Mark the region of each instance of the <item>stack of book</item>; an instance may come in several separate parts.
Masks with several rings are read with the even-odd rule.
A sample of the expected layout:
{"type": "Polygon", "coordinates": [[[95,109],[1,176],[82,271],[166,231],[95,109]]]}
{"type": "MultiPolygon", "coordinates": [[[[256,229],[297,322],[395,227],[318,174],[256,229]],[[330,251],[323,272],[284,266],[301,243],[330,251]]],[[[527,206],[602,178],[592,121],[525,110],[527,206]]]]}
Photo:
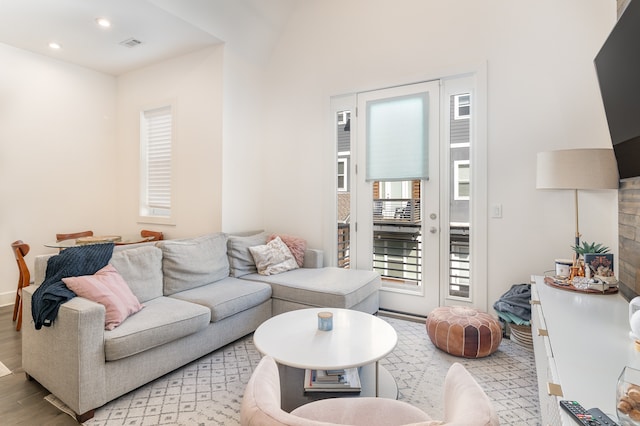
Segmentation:
{"type": "Polygon", "coordinates": [[[305,392],[361,392],[361,385],[359,375],[358,368],[352,368],[348,369],[324,370],[311,370],[307,369],[305,372],[305,392]]]}

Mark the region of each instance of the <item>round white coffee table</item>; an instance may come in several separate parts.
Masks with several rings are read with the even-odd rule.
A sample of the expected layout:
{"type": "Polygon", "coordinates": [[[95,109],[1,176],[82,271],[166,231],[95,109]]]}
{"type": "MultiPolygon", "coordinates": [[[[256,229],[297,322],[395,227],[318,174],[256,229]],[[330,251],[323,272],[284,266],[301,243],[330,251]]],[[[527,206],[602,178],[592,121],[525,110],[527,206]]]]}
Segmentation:
{"type": "MultiPolygon", "coordinates": [[[[353,310],[333,308],[313,308],[287,312],[271,318],[260,325],[254,333],[253,340],[256,347],[261,353],[272,357],[281,365],[302,369],[324,370],[363,367],[361,377],[363,382],[361,395],[397,398],[397,386],[391,374],[383,367],[378,365],[378,361],[390,353],[397,344],[397,333],[388,323],[373,315],[353,310]],[[318,320],[316,315],[320,312],[331,312],[333,316],[333,329],[329,331],[318,330],[318,320]],[[365,382],[370,383],[372,389],[365,390],[365,382]]],[[[286,376],[292,377],[290,371],[286,376]]]]}

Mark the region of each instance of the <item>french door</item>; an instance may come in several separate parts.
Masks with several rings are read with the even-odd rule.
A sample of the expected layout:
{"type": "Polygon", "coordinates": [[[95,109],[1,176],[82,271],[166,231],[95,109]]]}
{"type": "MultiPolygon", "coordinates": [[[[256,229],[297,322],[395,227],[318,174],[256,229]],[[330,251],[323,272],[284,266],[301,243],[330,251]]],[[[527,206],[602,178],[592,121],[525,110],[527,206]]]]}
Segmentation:
{"type": "Polygon", "coordinates": [[[327,148],[335,159],[333,173],[335,190],[326,194],[325,205],[334,209],[326,214],[329,221],[324,246],[330,264],[345,268],[375,269],[383,279],[380,308],[423,316],[436,306],[451,304],[467,305],[486,310],[490,304],[487,295],[487,248],[486,67],[480,67],[473,73],[442,78],[436,81],[335,97],[331,99],[332,123],[335,140],[327,148]],[[424,142],[407,158],[402,158],[401,153],[417,148],[405,146],[415,140],[424,142]],[[415,171],[416,165],[427,167],[415,171]]]}
{"type": "Polygon", "coordinates": [[[355,212],[356,231],[351,253],[351,260],[359,269],[373,269],[381,274],[383,285],[380,295],[380,305],[383,309],[420,315],[425,315],[440,304],[440,190],[439,165],[440,151],[439,112],[440,108],[439,81],[427,82],[361,93],[357,95],[357,127],[354,150],[357,166],[352,201],[352,221],[355,212]]]}

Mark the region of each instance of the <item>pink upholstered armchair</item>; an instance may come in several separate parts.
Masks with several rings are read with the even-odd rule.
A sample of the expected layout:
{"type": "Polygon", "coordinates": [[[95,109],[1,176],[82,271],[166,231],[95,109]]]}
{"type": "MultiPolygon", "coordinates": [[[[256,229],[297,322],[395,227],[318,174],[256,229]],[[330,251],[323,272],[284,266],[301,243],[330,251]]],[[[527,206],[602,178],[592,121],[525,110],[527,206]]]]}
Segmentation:
{"type": "Polygon", "coordinates": [[[280,383],[277,364],[271,357],[265,356],[256,368],[246,388],[241,407],[241,425],[246,426],[278,426],[282,425],[295,426],[320,426],[339,425],[372,426],[376,425],[391,426],[395,425],[426,426],[444,425],[459,426],[492,426],[500,424],[489,399],[482,389],[464,367],[458,363],[453,364],[449,370],[445,379],[444,394],[444,421],[433,420],[430,416],[412,405],[400,401],[383,398],[334,398],[311,402],[288,413],[281,409],[280,383]]]}

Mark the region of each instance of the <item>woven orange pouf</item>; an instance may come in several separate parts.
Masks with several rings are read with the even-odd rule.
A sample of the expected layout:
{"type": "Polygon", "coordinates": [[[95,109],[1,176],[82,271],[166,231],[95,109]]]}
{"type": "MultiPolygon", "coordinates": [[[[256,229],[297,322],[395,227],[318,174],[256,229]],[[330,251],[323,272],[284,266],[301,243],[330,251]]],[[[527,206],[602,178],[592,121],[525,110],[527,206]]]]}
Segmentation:
{"type": "Polygon", "coordinates": [[[427,333],[435,346],[452,355],[468,358],[478,358],[487,356],[496,351],[502,340],[502,328],[499,322],[489,314],[466,307],[440,307],[433,310],[428,316],[426,322],[427,333]]]}

